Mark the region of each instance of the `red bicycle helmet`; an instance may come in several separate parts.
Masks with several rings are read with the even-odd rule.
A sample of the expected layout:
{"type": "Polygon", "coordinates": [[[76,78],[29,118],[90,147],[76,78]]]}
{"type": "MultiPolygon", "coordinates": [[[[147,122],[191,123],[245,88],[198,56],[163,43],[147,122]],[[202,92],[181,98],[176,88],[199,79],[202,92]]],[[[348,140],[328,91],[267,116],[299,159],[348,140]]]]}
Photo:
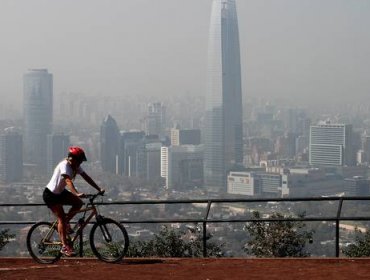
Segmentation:
{"type": "Polygon", "coordinates": [[[76,146],[70,146],[68,152],[68,157],[74,158],[74,159],[82,161],[87,161],[84,150],[80,147],[76,146]]]}

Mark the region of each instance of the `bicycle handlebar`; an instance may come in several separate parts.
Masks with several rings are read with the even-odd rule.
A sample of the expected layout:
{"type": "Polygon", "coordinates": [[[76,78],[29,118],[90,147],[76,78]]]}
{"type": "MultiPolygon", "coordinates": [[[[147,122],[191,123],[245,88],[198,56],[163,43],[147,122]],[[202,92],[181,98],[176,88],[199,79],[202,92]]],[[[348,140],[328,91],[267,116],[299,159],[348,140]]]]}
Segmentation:
{"type": "Polygon", "coordinates": [[[104,193],[99,192],[95,194],[86,194],[81,198],[90,199],[88,200],[93,201],[96,197],[100,196],[104,196],[104,193]]]}

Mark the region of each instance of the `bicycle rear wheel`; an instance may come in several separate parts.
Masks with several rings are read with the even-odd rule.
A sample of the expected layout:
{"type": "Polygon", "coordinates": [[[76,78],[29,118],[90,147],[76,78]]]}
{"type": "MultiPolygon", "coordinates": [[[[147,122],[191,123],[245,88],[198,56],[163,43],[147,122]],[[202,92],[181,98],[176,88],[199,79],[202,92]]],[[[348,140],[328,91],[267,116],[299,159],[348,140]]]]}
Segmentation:
{"type": "Polygon", "coordinates": [[[27,248],[32,258],[39,263],[48,264],[53,263],[59,260],[61,256],[60,249],[61,251],[61,244],[58,233],[56,228],[52,228],[52,224],[48,222],[38,222],[31,227],[28,233],[27,238],[27,248]]]}
{"type": "Polygon", "coordinates": [[[90,235],[90,243],[92,251],[96,255],[98,259],[110,263],[114,263],[120,261],[126,254],[128,249],[129,243],[128,235],[126,229],[119,223],[111,219],[105,218],[94,224],[91,230],[90,235]]]}

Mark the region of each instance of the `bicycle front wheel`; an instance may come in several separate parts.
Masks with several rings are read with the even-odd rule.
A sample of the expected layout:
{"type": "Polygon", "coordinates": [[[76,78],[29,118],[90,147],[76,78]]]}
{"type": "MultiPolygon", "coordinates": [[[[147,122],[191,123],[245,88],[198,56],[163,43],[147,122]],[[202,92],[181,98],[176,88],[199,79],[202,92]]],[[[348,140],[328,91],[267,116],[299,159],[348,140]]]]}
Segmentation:
{"type": "Polygon", "coordinates": [[[38,222],[31,227],[28,233],[27,238],[27,248],[32,258],[39,263],[48,264],[53,263],[59,260],[61,256],[60,249],[61,251],[61,244],[58,233],[56,228],[53,228],[52,224],[48,222],[38,222]]]}
{"type": "Polygon", "coordinates": [[[94,224],[91,230],[90,235],[90,243],[92,251],[96,255],[98,259],[106,262],[113,263],[120,261],[126,254],[128,249],[129,243],[128,235],[126,229],[119,223],[111,219],[105,218],[100,221],[94,224]]]}

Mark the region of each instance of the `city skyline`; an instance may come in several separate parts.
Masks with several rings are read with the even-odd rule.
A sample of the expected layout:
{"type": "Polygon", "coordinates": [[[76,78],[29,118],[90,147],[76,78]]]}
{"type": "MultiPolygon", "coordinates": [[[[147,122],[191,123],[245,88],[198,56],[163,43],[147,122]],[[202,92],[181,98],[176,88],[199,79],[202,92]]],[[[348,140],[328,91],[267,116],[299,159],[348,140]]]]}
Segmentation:
{"type": "MultiPolygon", "coordinates": [[[[219,11],[217,16],[212,15],[215,24],[211,24],[210,49],[209,55],[208,74],[212,72],[208,84],[201,96],[208,95],[207,112],[205,117],[203,110],[199,110],[201,102],[197,99],[188,98],[185,103],[179,101],[174,94],[168,103],[158,98],[154,103],[146,98],[138,99],[134,93],[125,99],[120,96],[115,96],[121,99],[110,99],[108,95],[102,95],[97,98],[90,98],[89,94],[80,95],[69,92],[54,100],[55,109],[54,116],[56,121],[53,125],[53,94],[54,71],[50,82],[37,77],[36,83],[31,79],[25,79],[31,74],[48,74],[49,68],[34,68],[25,74],[24,99],[24,119],[23,132],[25,147],[37,147],[30,150],[34,155],[25,155],[25,163],[33,163],[40,164],[44,162],[38,155],[43,153],[37,146],[44,146],[44,139],[51,131],[51,126],[57,132],[63,132],[72,136],[71,141],[86,144],[89,150],[94,152],[94,159],[99,159],[96,131],[92,132],[103,119],[113,109],[112,117],[118,120],[117,124],[120,129],[128,131],[135,130],[143,130],[148,134],[155,134],[168,133],[170,128],[177,124],[186,129],[203,127],[206,121],[211,129],[205,134],[206,142],[213,144],[205,150],[205,157],[206,167],[204,171],[207,178],[214,178],[219,181],[225,182],[226,172],[243,163],[247,167],[250,163],[257,164],[262,160],[268,159],[275,160],[274,157],[290,157],[297,156],[293,148],[288,151],[287,146],[294,142],[297,135],[291,134],[289,130],[298,124],[302,125],[301,130],[310,122],[309,116],[294,110],[290,112],[286,110],[290,104],[262,103],[253,102],[243,104],[248,115],[245,119],[242,128],[242,86],[241,77],[246,75],[240,70],[238,27],[234,4],[240,2],[232,0],[214,0],[214,10],[219,11]],[[258,139],[265,139],[269,140],[269,145],[275,145],[274,149],[266,149],[260,153],[258,145],[253,146],[256,150],[250,158],[243,154],[242,144],[246,145],[245,150],[258,139]],[[33,144],[28,144],[31,130],[35,132],[33,136],[33,144]],[[156,106],[168,109],[168,116],[164,117],[166,110],[157,110],[156,106]],[[42,100],[32,103],[39,95],[45,95],[42,100]],[[225,24],[221,24],[221,12],[223,8],[224,18],[225,24]],[[247,132],[244,135],[246,140],[242,143],[243,130],[247,132]],[[129,101],[141,101],[140,106],[129,101]],[[143,115],[145,108],[149,110],[147,115],[143,115]],[[167,124],[162,127],[160,118],[167,124]],[[40,163],[30,162],[37,158],[40,163]],[[217,163],[213,165],[213,159],[218,159],[217,163]],[[225,35],[228,31],[228,39],[224,40],[225,35]],[[293,120],[298,122],[298,116],[301,120],[294,125],[293,120]],[[82,130],[86,131],[88,135],[83,135],[82,130]],[[262,125],[257,129],[254,125],[262,125]],[[232,92],[232,97],[227,94],[232,92]],[[223,51],[227,49],[231,52],[223,51]],[[33,110],[40,105],[37,110],[33,110]],[[229,145],[227,149],[225,143],[229,145]]],[[[327,119],[333,116],[336,123],[355,121],[354,125],[356,129],[356,119],[346,116],[325,114],[318,117],[327,119]]],[[[307,140],[300,130],[299,149],[302,154],[301,159],[305,161],[307,140]]],[[[365,118],[363,123],[357,122],[362,133],[366,135],[367,123],[365,118]]],[[[5,128],[9,122],[6,120],[2,123],[5,128]]],[[[14,125],[19,125],[21,121],[15,120],[14,125]]],[[[155,92],[156,84],[151,84],[155,92]]]]}
{"type": "MultiPolygon", "coordinates": [[[[206,89],[206,63],[208,24],[210,14],[211,0],[109,1],[71,1],[53,2],[41,0],[25,1],[2,1],[0,33],[3,39],[0,48],[0,59],[3,63],[0,69],[0,96],[5,98],[5,102],[20,107],[22,91],[22,75],[28,68],[47,68],[55,75],[55,96],[70,92],[107,95],[141,95],[158,99],[165,95],[203,95],[206,89]]],[[[239,15],[240,27],[243,95],[250,97],[271,97],[277,99],[287,99],[299,103],[316,103],[329,100],[333,102],[367,100],[370,86],[367,76],[370,66],[370,32],[367,27],[370,23],[370,3],[364,0],[354,1],[335,0],[321,1],[296,1],[292,0],[270,1],[237,0],[239,15]]]]}

